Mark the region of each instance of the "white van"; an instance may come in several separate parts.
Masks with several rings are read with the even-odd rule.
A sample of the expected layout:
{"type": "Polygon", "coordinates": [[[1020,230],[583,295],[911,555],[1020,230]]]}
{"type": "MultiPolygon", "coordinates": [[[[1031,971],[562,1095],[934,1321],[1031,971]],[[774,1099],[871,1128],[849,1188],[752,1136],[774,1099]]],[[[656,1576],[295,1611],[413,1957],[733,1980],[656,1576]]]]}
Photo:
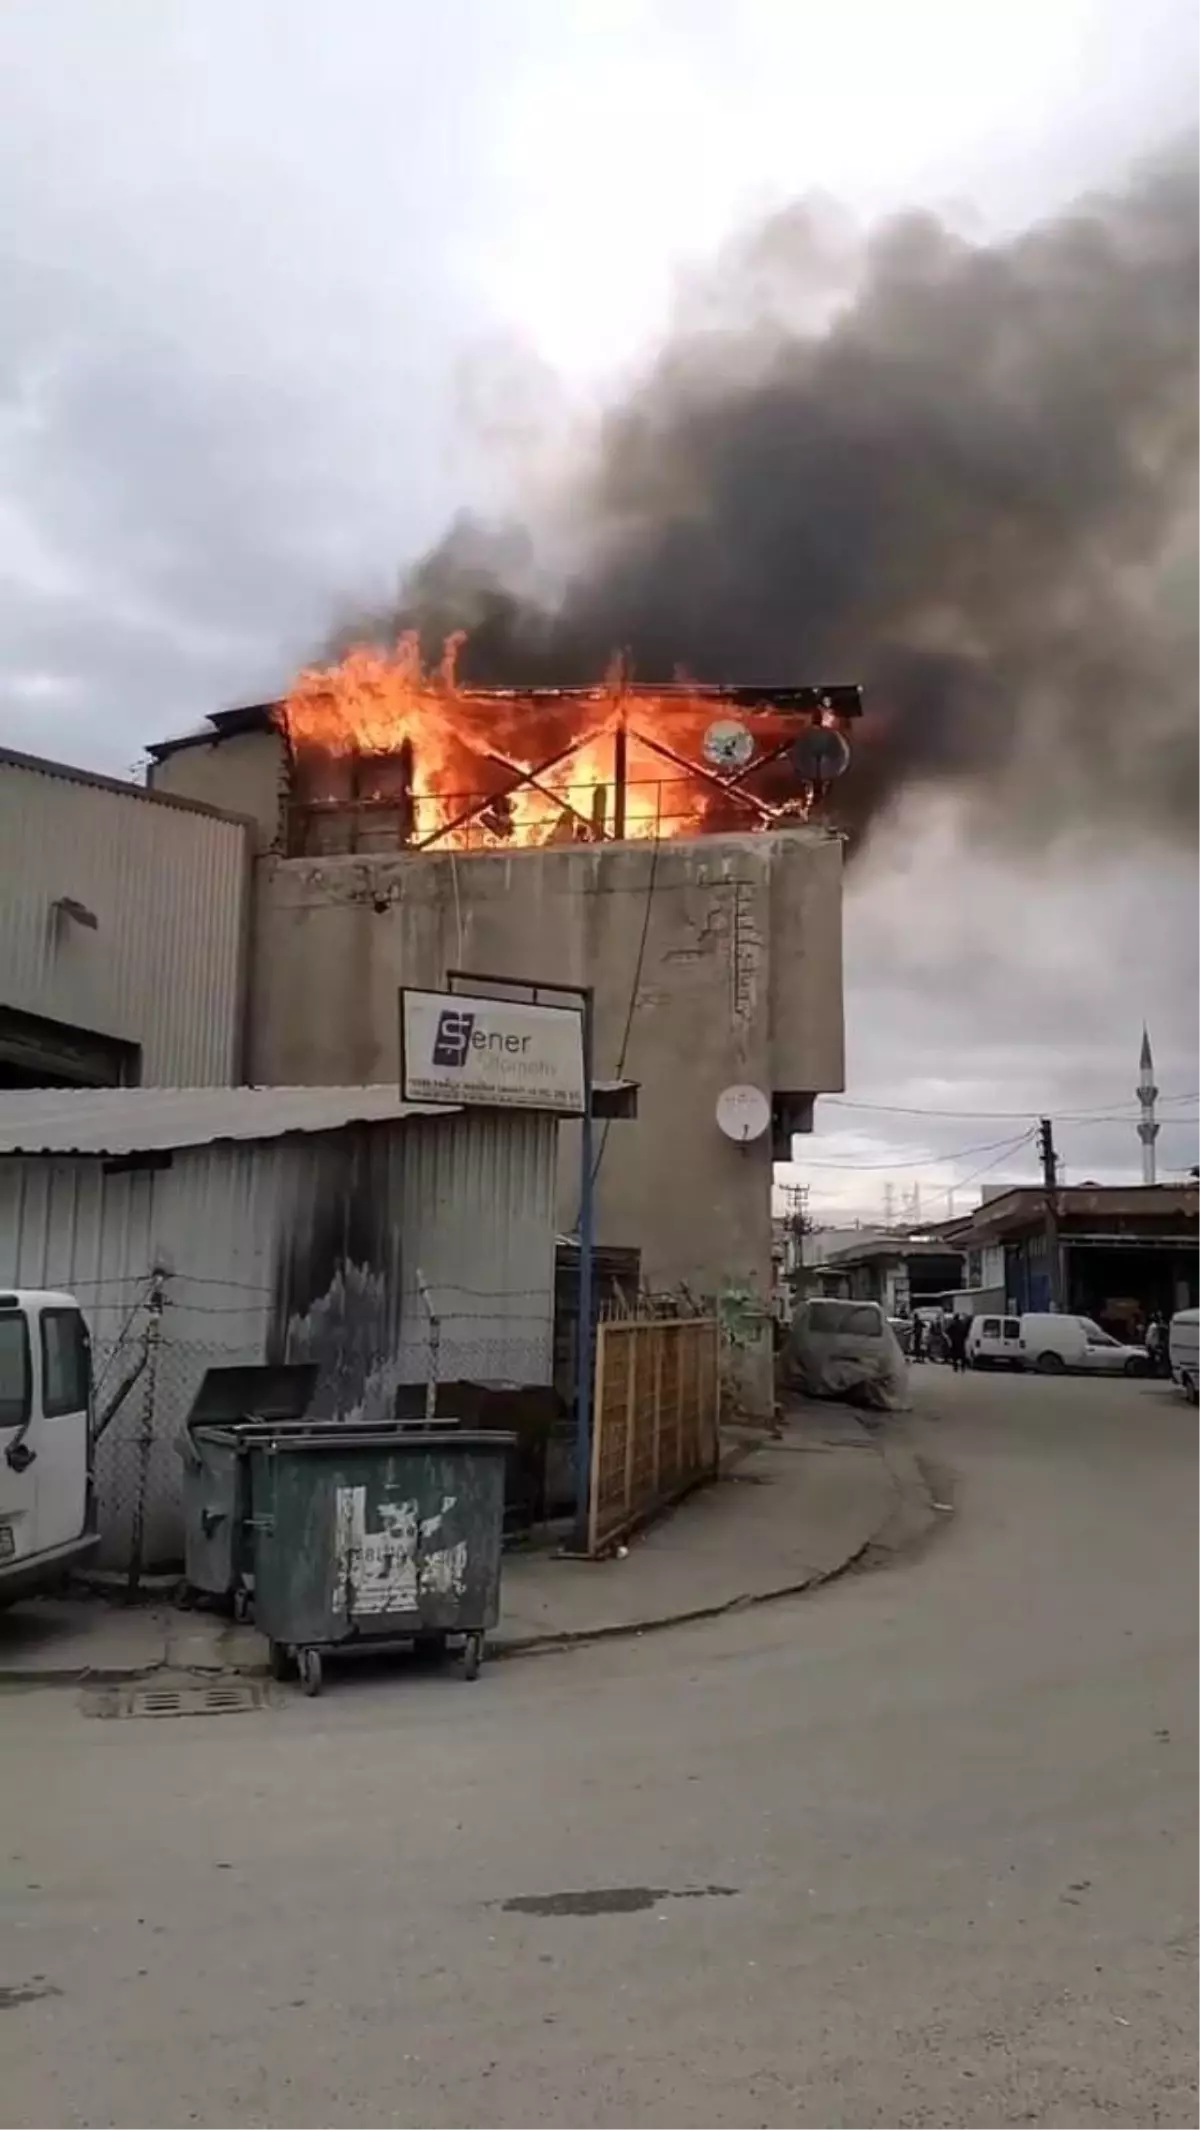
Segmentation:
{"type": "Polygon", "coordinates": [[[0,1290],[0,1605],[49,1585],[98,1545],[93,1474],[92,1372],[88,1329],[77,1302],[69,1293],[0,1290]]]}
{"type": "Polygon", "coordinates": [[[1146,1347],[1123,1345],[1088,1317],[1064,1313],[1024,1314],[1020,1320],[1020,1338],[1024,1364],[1043,1373],[1068,1372],[1144,1375],[1150,1371],[1146,1347]]]}
{"type": "Polygon", "coordinates": [[[1172,1378],[1193,1404],[1200,1403],[1200,1310],[1188,1309],[1177,1313],[1170,1321],[1168,1347],[1172,1378]]]}
{"type": "Polygon", "coordinates": [[[972,1317],[967,1335],[966,1358],[969,1366],[980,1369],[1004,1366],[1013,1369],[1022,1369],[1026,1364],[1021,1338],[1021,1320],[1014,1316],[979,1315],[972,1317]]]}

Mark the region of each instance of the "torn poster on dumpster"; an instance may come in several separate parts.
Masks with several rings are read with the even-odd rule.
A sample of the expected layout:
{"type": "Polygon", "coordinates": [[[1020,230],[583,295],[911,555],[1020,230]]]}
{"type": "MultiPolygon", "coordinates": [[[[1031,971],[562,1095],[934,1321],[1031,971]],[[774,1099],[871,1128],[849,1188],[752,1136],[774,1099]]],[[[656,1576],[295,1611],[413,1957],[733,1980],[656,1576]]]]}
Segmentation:
{"type": "Polygon", "coordinates": [[[801,1302],[795,1311],[780,1361],[785,1383],[811,1397],[832,1399],[880,1410],[907,1410],[910,1404],[907,1366],[899,1343],[877,1303],[815,1298],[801,1302]]]}
{"type": "Polygon", "coordinates": [[[456,1496],[444,1495],[440,1512],[421,1518],[416,1500],[378,1504],[379,1529],[367,1530],[365,1486],[337,1489],[334,1561],[334,1596],[336,1609],[349,1617],[416,1612],[421,1593],[461,1594],[465,1586],[467,1558],[466,1541],[449,1546],[432,1543],[444,1535],[445,1518],[456,1506],[456,1496]]]}

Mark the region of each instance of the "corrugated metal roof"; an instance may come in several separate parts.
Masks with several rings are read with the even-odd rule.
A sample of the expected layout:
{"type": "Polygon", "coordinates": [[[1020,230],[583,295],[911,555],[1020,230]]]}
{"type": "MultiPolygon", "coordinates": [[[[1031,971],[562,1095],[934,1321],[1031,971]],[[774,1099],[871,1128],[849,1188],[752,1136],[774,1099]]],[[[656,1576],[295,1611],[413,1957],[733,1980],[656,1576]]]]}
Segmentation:
{"type": "Polygon", "coordinates": [[[145,750],[153,762],[160,762],[178,751],[200,745],[212,745],[223,739],[237,736],[244,733],[268,731],[278,724],[282,703],[271,702],[244,706],[211,713],[201,722],[176,735],[148,744],[145,750]]]}
{"type": "MultiPolygon", "coordinates": [[[[119,778],[83,767],[0,746],[0,766],[46,776],[92,789],[111,792],[123,797],[189,812],[205,814],[244,826],[243,817],[235,811],[217,807],[209,802],[151,788],[147,784],[119,778]]],[[[210,731],[196,733],[178,744],[191,744],[202,738],[212,739],[215,735],[210,731]]]]}
{"type": "MultiPolygon", "coordinates": [[[[1170,1184],[1060,1187],[1056,1198],[1060,1222],[1133,1218],[1145,1221],[1180,1219],[1195,1220],[1200,1206],[1200,1193],[1193,1182],[1170,1184]]],[[[997,1237],[1040,1228],[1045,1222],[1046,1188],[1035,1186],[1016,1186],[985,1201],[973,1214],[964,1217],[955,1228],[956,1245],[974,1245],[992,1235],[997,1237]]],[[[1064,1236],[1064,1241],[1077,1241],[1077,1236],[1064,1236]]]]}
{"type": "Polygon", "coordinates": [[[127,1154],[202,1145],[224,1140],[273,1139],[292,1132],[319,1132],[361,1122],[396,1121],[415,1116],[447,1117],[458,1113],[451,1105],[417,1105],[402,1103],[394,1085],[341,1087],[138,1088],[95,1090],[40,1089],[0,1091],[0,1154],[127,1154]]]}

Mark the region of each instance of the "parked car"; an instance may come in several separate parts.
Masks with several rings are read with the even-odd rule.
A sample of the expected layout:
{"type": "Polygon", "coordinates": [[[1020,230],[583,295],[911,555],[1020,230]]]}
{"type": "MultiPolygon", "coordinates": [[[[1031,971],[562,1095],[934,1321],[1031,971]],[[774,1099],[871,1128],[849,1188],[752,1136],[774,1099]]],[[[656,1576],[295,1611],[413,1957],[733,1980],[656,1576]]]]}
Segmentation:
{"type": "Polygon", "coordinates": [[[1021,1337],[1021,1320],[1014,1316],[981,1316],[972,1317],[968,1332],[966,1354],[968,1365],[980,1369],[1003,1367],[1017,1370],[1025,1368],[1025,1358],[1021,1337]]]}
{"type": "Polygon", "coordinates": [[[99,1544],[93,1481],[93,1424],[90,1343],[85,1320],[75,1298],[66,1292],[0,1291],[0,1605],[52,1585],[99,1544]]]}
{"type": "Polygon", "coordinates": [[[1200,1310],[1191,1309],[1178,1312],[1172,1319],[1169,1328],[1168,1347],[1172,1379],[1194,1405],[1200,1402],[1200,1310]]]}
{"type": "Polygon", "coordinates": [[[1145,1375],[1149,1372],[1149,1357],[1145,1347],[1123,1344],[1088,1317],[1065,1313],[1023,1314],[1020,1320],[1020,1340],[1024,1365],[1045,1373],[1067,1372],[1145,1375]]]}

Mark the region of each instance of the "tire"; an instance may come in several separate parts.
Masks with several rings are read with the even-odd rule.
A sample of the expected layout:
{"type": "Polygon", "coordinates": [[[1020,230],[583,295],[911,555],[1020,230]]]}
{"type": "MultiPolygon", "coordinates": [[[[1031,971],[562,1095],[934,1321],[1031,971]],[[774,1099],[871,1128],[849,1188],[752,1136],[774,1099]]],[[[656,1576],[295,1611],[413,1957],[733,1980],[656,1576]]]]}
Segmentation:
{"type": "Polygon", "coordinates": [[[464,1645],[462,1663],[463,1676],[466,1681],[474,1681],[478,1676],[483,1658],[483,1635],[473,1633],[468,1635],[464,1645]]]}
{"type": "Polygon", "coordinates": [[[1149,1373],[1146,1363],[1136,1358],[1131,1358],[1124,1363],[1123,1373],[1127,1378],[1142,1377],[1149,1373]]]}
{"type": "Polygon", "coordinates": [[[323,1681],[323,1671],[321,1658],[318,1650],[307,1648],[296,1653],[302,1692],[309,1697],[316,1697],[321,1693],[323,1681]]]}
{"type": "Polygon", "coordinates": [[[278,1682],[282,1682],[289,1676],[291,1669],[291,1659],[286,1644],[273,1640],[269,1643],[268,1656],[269,1675],[278,1682]]]}
{"type": "Polygon", "coordinates": [[[1037,1365],[1038,1372],[1051,1375],[1060,1375],[1065,1373],[1065,1365],[1061,1356],[1057,1352],[1047,1351],[1038,1356],[1037,1365]]]}
{"type": "Polygon", "coordinates": [[[236,1622],[243,1624],[249,1619],[251,1611],[251,1601],[249,1592],[243,1587],[239,1587],[234,1593],[233,1604],[233,1615],[236,1622]]]}

